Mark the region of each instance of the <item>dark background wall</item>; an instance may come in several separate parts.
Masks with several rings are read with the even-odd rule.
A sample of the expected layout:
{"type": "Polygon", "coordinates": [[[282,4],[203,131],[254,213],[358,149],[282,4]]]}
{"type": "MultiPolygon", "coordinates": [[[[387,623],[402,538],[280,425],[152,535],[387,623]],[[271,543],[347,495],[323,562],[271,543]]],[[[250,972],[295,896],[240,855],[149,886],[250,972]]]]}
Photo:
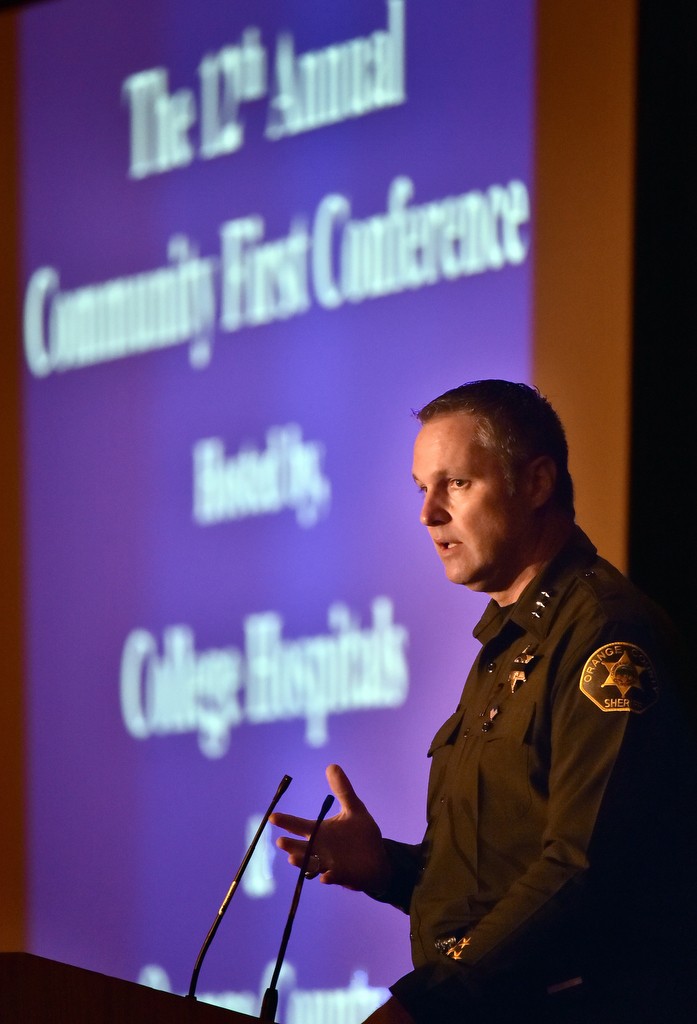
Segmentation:
{"type": "Polygon", "coordinates": [[[689,640],[694,628],[697,606],[694,589],[697,552],[694,487],[696,430],[695,425],[695,346],[697,342],[697,104],[697,19],[694,3],[662,3],[642,0],[639,9],[634,287],[633,298],[632,421],[629,570],[632,577],[666,607],[689,640]]]}

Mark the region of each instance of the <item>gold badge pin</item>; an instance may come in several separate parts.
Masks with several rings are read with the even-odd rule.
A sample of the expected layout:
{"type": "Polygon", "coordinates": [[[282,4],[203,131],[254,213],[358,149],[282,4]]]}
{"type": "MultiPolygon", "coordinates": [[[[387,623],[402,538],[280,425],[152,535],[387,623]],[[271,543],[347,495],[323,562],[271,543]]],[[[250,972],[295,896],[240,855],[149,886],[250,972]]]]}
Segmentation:
{"type": "Polygon", "coordinates": [[[531,645],[527,645],[522,652],[515,657],[513,661],[513,667],[508,677],[511,693],[515,693],[518,688],[527,680],[527,668],[534,657],[533,653],[529,653],[531,645]]]}

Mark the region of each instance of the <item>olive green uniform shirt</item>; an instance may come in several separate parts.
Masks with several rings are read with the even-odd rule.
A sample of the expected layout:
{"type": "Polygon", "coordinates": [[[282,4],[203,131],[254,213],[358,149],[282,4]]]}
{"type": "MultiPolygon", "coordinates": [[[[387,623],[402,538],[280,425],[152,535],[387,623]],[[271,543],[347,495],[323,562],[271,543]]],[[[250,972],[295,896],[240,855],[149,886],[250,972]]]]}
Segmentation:
{"type": "MultiPolygon", "coordinates": [[[[413,970],[391,989],[418,1022],[494,1020],[499,1006],[506,1020],[512,1006],[520,1010],[590,992],[592,998],[629,1005],[627,986],[638,992],[649,970],[663,978],[685,940],[682,928],[693,928],[687,951],[696,968],[692,865],[697,857],[690,820],[697,816],[696,759],[691,721],[676,689],[685,682],[670,665],[675,642],[661,614],[622,574],[599,556],[588,539],[577,527],[571,542],[508,609],[491,602],[473,633],[483,646],[469,674],[458,707],[432,740],[426,835],[418,846],[385,841],[394,868],[391,890],[380,897],[410,913],[413,970]]],[[[636,998],[643,1007],[649,989],[636,998]]]]}

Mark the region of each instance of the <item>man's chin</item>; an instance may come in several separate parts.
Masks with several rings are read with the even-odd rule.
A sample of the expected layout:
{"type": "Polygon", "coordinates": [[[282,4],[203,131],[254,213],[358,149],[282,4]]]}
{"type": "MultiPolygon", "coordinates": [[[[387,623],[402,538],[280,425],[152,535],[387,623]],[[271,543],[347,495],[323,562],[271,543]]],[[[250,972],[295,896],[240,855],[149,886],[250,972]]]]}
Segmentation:
{"type": "Polygon", "coordinates": [[[462,569],[454,565],[444,564],[443,568],[447,579],[452,583],[459,585],[469,585],[467,575],[462,569]]]}
{"type": "Polygon", "coordinates": [[[474,592],[484,592],[486,586],[485,581],[474,578],[463,569],[453,565],[444,564],[444,568],[445,574],[449,582],[465,587],[474,592]]]}

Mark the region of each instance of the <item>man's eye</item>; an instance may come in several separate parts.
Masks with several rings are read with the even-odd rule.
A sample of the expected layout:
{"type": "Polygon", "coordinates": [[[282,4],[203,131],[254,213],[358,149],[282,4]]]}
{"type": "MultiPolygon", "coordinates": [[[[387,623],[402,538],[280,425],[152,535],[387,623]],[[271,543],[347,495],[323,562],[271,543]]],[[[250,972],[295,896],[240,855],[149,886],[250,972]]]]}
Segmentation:
{"type": "Polygon", "coordinates": [[[461,488],[466,485],[466,481],[464,479],[456,478],[451,481],[451,485],[456,488],[461,488]]]}

